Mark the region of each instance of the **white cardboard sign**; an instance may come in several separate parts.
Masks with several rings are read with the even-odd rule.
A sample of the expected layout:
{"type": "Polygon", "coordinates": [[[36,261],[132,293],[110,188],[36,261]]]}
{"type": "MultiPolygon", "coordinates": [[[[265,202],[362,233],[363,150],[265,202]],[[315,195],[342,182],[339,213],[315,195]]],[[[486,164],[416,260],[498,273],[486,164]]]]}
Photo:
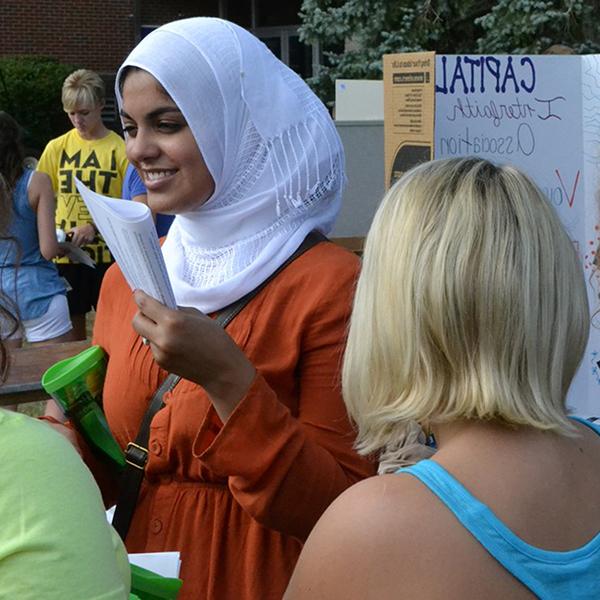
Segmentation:
{"type": "MultiPolygon", "coordinates": [[[[439,158],[472,155],[484,157],[496,162],[513,164],[528,173],[544,191],[561,218],[576,246],[588,281],[589,302],[592,314],[600,307],[599,297],[600,283],[592,264],[600,238],[598,201],[600,191],[600,55],[576,56],[534,56],[436,55],[435,126],[434,157],[439,158]]],[[[569,405],[577,415],[600,417],[600,316],[592,319],[590,340],[582,364],[569,393],[569,405]]]]}

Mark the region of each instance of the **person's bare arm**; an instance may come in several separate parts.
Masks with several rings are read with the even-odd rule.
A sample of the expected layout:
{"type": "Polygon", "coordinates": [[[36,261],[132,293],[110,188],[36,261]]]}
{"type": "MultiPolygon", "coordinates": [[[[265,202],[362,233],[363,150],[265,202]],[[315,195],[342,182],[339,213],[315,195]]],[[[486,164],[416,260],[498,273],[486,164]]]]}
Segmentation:
{"type": "Polygon", "coordinates": [[[32,209],[37,214],[37,228],[41,254],[45,258],[49,260],[58,255],[60,251],[56,235],[55,217],[56,207],[56,203],[51,181],[47,174],[39,171],[35,171],[32,176],[28,192],[29,203],[32,209]]]}
{"type": "Polygon", "coordinates": [[[423,493],[427,494],[416,480],[412,481],[408,476],[386,475],[367,479],[349,488],[330,505],[313,530],[304,546],[283,600],[397,600],[402,598],[431,597],[418,592],[423,583],[414,579],[415,563],[422,559],[420,552],[420,500],[423,493]]]}

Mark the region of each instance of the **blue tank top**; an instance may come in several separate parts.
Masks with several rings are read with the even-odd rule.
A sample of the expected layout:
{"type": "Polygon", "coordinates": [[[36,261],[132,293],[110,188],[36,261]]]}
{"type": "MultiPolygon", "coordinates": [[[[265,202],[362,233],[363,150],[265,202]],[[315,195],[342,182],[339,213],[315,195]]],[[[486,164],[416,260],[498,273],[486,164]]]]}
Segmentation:
{"type": "MultiPolygon", "coordinates": [[[[542,600],[566,600],[600,598],[600,532],[587,543],[576,549],[563,552],[543,550],[526,543],[503,524],[488,507],[477,499],[438,463],[427,459],[409,467],[398,469],[398,473],[408,473],[416,477],[434,493],[452,512],[460,522],[502,566],[542,600]]],[[[591,428],[600,435],[600,427],[582,419],[576,419],[591,428]]]]}
{"type": "Polygon", "coordinates": [[[27,168],[17,182],[12,197],[13,203],[9,234],[18,240],[21,253],[20,262],[15,270],[15,264],[18,256],[17,245],[12,241],[0,239],[0,282],[4,295],[13,302],[21,320],[28,320],[41,317],[46,313],[53,297],[58,294],[66,294],[65,286],[54,264],[43,257],[40,252],[37,224],[37,216],[31,208],[28,197],[28,187],[33,171],[27,168]]]}

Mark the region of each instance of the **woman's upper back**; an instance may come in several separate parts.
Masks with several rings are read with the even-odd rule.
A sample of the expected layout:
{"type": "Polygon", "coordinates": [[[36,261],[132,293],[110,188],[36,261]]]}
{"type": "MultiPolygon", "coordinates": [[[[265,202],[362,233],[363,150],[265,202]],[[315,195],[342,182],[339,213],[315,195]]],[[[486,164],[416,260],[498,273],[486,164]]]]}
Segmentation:
{"type": "Polygon", "coordinates": [[[313,581],[316,598],[397,598],[418,596],[422,598],[534,598],[592,598],[600,573],[600,455],[600,436],[581,425],[579,438],[567,438],[551,434],[529,434],[511,439],[501,435],[468,435],[431,461],[422,461],[410,472],[382,476],[359,483],[335,501],[309,539],[290,588],[289,599],[302,598],[307,590],[303,572],[314,574],[316,562],[327,560],[328,567],[321,581],[313,581]],[[341,551],[334,541],[342,536],[346,541],[341,551]],[[532,593],[517,577],[535,589],[532,593]]]}
{"type": "MultiPolygon", "coordinates": [[[[484,503],[440,464],[432,460],[426,460],[401,471],[412,474],[431,491],[494,559],[531,591],[541,598],[560,598],[591,597],[597,587],[600,574],[600,512],[597,501],[600,496],[600,478],[595,475],[595,466],[600,458],[600,439],[590,439],[586,432],[582,431],[582,440],[568,440],[563,460],[555,461],[556,468],[552,469],[551,461],[532,459],[521,473],[514,468],[515,480],[494,486],[483,482],[480,493],[484,503]]],[[[600,428],[593,435],[600,435],[600,428]]]]}
{"type": "Polygon", "coordinates": [[[40,317],[46,313],[53,296],[66,293],[63,281],[59,278],[56,266],[41,255],[39,241],[37,215],[30,205],[28,190],[29,183],[35,175],[32,170],[26,169],[18,181],[13,192],[12,214],[9,229],[9,237],[0,241],[0,281],[3,292],[15,305],[22,320],[28,320],[40,317]]]}
{"type": "MultiPolygon", "coordinates": [[[[20,265],[27,265],[36,264],[45,259],[40,255],[36,216],[29,203],[28,189],[33,173],[31,169],[25,169],[16,184],[12,196],[12,214],[9,229],[10,234],[20,241],[21,249],[20,265]]],[[[3,240],[3,255],[6,251],[11,258],[3,258],[3,262],[8,262],[7,259],[14,263],[16,257],[15,246],[3,240]]]]}

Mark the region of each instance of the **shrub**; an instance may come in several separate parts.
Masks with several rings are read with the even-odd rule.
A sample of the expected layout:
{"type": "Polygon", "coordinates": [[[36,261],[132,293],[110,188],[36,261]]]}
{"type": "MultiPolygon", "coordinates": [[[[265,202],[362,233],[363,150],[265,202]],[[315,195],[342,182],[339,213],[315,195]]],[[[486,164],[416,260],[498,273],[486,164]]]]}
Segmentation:
{"type": "Polygon", "coordinates": [[[76,66],[63,64],[52,58],[32,56],[0,57],[0,109],[10,113],[21,125],[25,130],[24,143],[28,154],[38,156],[49,140],[65,132],[69,127],[69,122],[62,108],[61,95],[62,84],[67,75],[76,69],[76,66]]]}

